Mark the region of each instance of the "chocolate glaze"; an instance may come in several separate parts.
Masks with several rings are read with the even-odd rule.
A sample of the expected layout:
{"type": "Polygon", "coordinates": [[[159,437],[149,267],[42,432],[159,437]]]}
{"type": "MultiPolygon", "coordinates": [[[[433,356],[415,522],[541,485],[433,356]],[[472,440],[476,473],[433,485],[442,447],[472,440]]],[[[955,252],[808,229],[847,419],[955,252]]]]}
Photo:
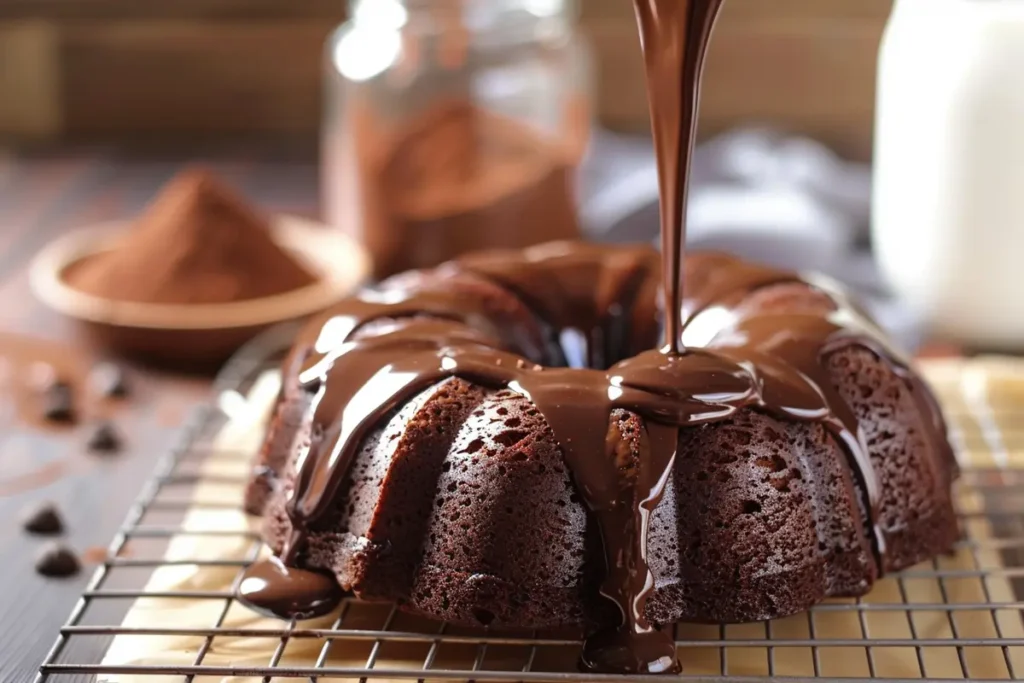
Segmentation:
{"type": "Polygon", "coordinates": [[[342,591],[331,575],[286,566],[277,557],[254,564],[247,570],[238,588],[239,598],[259,611],[272,616],[285,614],[289,618],[311,618],[328,613],[336,607],[342,596],[342,591]]]}
{"type": "MultiPolygon", "coordinates": [[[[364,438],[392,412],[423,390],[450,377],[521,394],[536,405],[559,443],[576,487],[600,533],[606,573],[599,590],[620,616],[589,633],[580,662],[585,670],[624,673],[678,671],[674,642],[646,618],[646,603],[655,583],[647,558],[648,521],[660,501],[676,455],[679,430],[726,419],[747,407],[787,419],[824,424],[847,454],[850,467],[860,481],[873,526],[880,489],[856,416],[829,381],[823,361],[829,353],[854,343],[871,349],[910,381],[937,448],[947,448],[944,425],[933,398],[869,320],[827,283],[810,284],[832,300],[832,312],[740,314],[739,305],[755,290],[775,284],[805,282],[795,274],[749,265],[719,254],[692,258],[691,291],[682,292],[682,253],[685,194],[702,58],[721,0],[636,0],[648,64],[662,184],[664,268],[653,249],[556,243],[522,251],[493,252],[466,257],[442,270],[485,278],[519,297],[546,330],[543,345],[523,345],[478,304],[456,292],[422,288],[414,276],[342,301],[322,327],[306,358],[298,358],[300,387],[311,394],[313,437],[296,461],[297,476],[286,507],[293,531],[279,558],[254,565],[246,575],[267,583],[260,591],[243,592],[242,597],[257,608],[288,618],[300,613],[291,603],[325,605],[338,597],[337,586],[318,573],[284,574],[302,566],[306,532],[327,516],[364,438]],[[640,449],[635,454],[611,414],[620,408],[646,418],[640,449]],[[660,278],[667,305],[659,306],[653,293],[660,278]]],[[[876,526],[875,551],[885,554],[883,539],[876,526]]]]}

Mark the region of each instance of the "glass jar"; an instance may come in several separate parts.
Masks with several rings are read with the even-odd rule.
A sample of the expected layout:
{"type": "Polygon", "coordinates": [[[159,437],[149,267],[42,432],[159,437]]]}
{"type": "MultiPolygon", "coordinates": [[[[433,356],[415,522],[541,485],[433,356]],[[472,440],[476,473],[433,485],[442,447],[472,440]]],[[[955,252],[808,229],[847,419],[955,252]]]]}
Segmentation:
{"type": "Polygon", "coordinates": [[[377,279],[411,268],[430,267],[470,250],[522,246],[578,236],[575,171],[586,149],[590,128],[590,55],[583,40],[575,33],[574,0],[351,0],[350,19],[329,39],[326,57],[327,79],[322,164],[324,210],[328,222],[351,234],[370,251],[377,279]]]}

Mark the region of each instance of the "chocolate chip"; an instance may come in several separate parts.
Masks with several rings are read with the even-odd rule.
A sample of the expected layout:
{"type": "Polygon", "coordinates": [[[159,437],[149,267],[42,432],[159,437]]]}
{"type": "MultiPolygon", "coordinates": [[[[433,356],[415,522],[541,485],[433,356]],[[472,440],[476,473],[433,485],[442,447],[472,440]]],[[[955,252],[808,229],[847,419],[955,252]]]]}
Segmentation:
{"type": "Polygon", "coordinates": [[[30,505],[23,510],[21,518],[21,523],[24,530],[30,533],[46,535],[63,533],[64,523],[59,511],[53,503],[44,501],[30,505]]]}
{"type": "Polygon", "coordinates": [[[129,386],[123,368],[114,363],[107,362],[98,365],[91,371],[91,383],[95,391],[104,397],[113,398],[123,398],[129,395],[129,386]]]}
{"type": "Polygon", "coordinates": [[[93,432],[87,442],[87,447],[90,451],[111,453],[119,451],[122,444],[121,439],[113,425],[105,421],[97,424],[93,432]]]}
{"type": "Polygon", "coordinates": [[[57,542],[51,542],[44,546],[36,558],[35,569],[40,575],[51,577],[67,577],[78,573],[82,567],[77,555],[65,545],[57,542]]]}
{"type": "Polygon", "coordinates": [[[61,381],[56,381],[44,390],[43,401],[43,415],[50,422],[72,423],[76,421],[76,416],[72,391],[70,385],[61,381]]]}

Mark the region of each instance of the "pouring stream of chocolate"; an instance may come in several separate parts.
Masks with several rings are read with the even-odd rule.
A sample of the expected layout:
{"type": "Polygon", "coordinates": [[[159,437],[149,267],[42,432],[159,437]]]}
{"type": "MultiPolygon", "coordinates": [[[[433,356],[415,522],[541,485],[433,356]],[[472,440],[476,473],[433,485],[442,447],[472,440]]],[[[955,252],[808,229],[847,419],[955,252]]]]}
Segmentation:
{"type": "MultiPolygon", "coordinates": [[[[680,429],[727,419],[740,409],[752,407],[787,419],[823,423],[842,447],[867,499],[866,506],[873,526],[880,488],[855,415],[831,384],[822,358],[849,343],[869,347],[911,382],[923,415],[931,416],[931,442],[941,448],[945,426],[931,396],[873,326],[845,298],[821,285],[835,307],[831,313],[767,313],[743,319],[731,310],[751,291],[774,284],[801,281],[797,275],[711,256],[712,277],[693,291],[682,293],[682,254],[685,195],[703,55],[721,0],[636,0],[650,76],[651,103],[661,170],[663,213],[663,349],[635,353],[622,337],[623,311],[636,311],[634,319],[655,320],[659,314],[654,296],[640,297],[641,285],[659,276],[658,255],[648,248],[609,248],[567,243],[464,258],[450,269],[487,279],[530,305],[548,337],[546,345],[523,344],[494,321],[483,305],[454,291],[388,283],[342,302],[309,343],[309,356],[297,359],[300,385],[310,396],[314,439],[297,457],[295,483],[286,507],[293,531],[279,558],[252,565],[241,584],[240,597],[256,609],[287,618],[313,616],[331,610],[339,597],[334,580],[305,564],[305,538],[338,502],[334,499],[364,439],[396,408],[434,385],[452,378],[519,393],[534,403],[554,433],[579,494],[600,532],[605,574],[599,591],[620,616],[587,636],[581,663],[586,670],[622,673],[678,671],[674,642],[647,620],[646,604],[656,584],[647,557],[648,523],[672,470],[680,429]],[[644,416],[646,428],[636,449],[618,429],[621,410],[644,416]],[[683,348],[684,333],[712,324],[711,348],[683,348]],[[587,359],[567,368],[568,358],[587,359]]],[[[884,555],[884,534],[875,526],[876,550],[884,555]]],[[[659,343],[654,335],[644,341],[649,349],[659,343]]]]}
{"type": "Polygon", "coordinates": [[[680,304],[682,300],[682,268],[685,250],[685,227],[692,156],[696,138],[703,69],[711,34],[723,0],[634,0],[646,68],[650,114],[658,167],[664,288],[663,293],[667,304],[665,308],[665,348],[668,353],[680,352],[682,324],[680,304]]]}

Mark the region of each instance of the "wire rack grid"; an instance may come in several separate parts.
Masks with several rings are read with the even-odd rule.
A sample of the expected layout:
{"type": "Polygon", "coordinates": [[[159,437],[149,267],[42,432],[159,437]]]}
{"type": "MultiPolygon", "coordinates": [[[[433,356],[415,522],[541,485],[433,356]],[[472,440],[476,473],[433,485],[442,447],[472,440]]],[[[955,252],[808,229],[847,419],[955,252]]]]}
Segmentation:
{"type": "MultiPolygon", "coordinates": [[[[291,623],[255,618],[232,597],[243,568],[265,550],[254,528],[210,525],[218,514],[240,516],[238,499],[251,451],[226,448],[215,439],[228,420],[222,410],[210,405],[198,411],[183,432],[179,446],[164,458],[110,546],[107,558],[92,578],[40,670],[37,681],[95,680],[100,682],[211,681],[250,682],[392,680],[577,681],[580,634],[573,631],[509,631],[463,629],[406,615],[392,606],[348,600],[328,621],[291,623]],[[187,579],[154,584],[153,576],[181,570],[187,579]],[[206,516],[198,527],[187,520],[199,507],[206,516]],[[184,539],[185,556],[168,551],[184,539]],[[199,547],[219,549],[211,555],[194,556],[199,547]]],[[[931,378],[943,400],[965,466],[957,493],[963,536],[954,553],[884,579],[864,599],[832,600],[798,616],[768,622],[726,626],[676,625],[675,634],[685,680],[740,681],[837,679],[903,681],[929,679],[992,680],[1024,677],[1024,455],[1024,363],[1018,369],[1020,384],[1003,382],[1001,364],[967,361],[932,367],[931,378]]],[[[281,329],[244,349],[222,374],[217,389],[245,394],[292,334],[281,329]]],[[[588,680],[666,680],[662,677],[586,676],[588,680]]]]}

